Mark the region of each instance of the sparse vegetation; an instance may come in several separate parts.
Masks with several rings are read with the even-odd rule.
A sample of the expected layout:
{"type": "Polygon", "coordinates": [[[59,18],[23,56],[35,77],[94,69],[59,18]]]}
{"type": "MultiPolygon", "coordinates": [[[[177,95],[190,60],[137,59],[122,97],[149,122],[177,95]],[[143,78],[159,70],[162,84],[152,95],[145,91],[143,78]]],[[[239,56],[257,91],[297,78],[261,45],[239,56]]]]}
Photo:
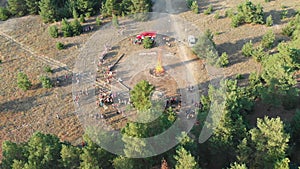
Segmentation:
{"type": "Polygon", "coordinates": [[[234,16],[234,13],[232,9],[229,9],[225,11],[225,17],[229,17],[230,18],[234,16]]]}
{"type": "Polygon", "coordinates": [[[48,73],[53,73],[53,71],[50,66],[45,66],[44,69],[45,72],[48,73]]]}
{"type": "Polygon", "coordinates": [[[193,1],[191,7],[190,7],[192,11],[196,14],[200,13],[199,12],[199,8],[198,3],[197,1],[193,1]]]}
{"type": "Polygon", "coordinates": [[[288,10],[284,9],[283,9],[280,14],[281,15],[281,19],[283,19],[287,18],[288,12],[288,10]]]}
{"type": "Polygon", "coordinates": [[[252,56],[257,62],[261,62],[267,55],[264,51],[264,49],[261,45],[259,46],[252,51],[252,56]]]}
{"type": "Polygon", "coordinates": [[[81,22],[79,23],[85,23],[85,18],[83,14],[81,14],[80,17],[79,21],[81,22]]]}
{"type": "Polygon", "coordinates": [[[96,25],[99,26],[102,24],[102,20],[101,22],[100,18],[97,17],[96,20],[96,25]]]}
{"type": "Polygon", "coordinates": [[[219,19],[220,17],[219,11],[217,11],[214,16],[215,19],[219,19]]]}

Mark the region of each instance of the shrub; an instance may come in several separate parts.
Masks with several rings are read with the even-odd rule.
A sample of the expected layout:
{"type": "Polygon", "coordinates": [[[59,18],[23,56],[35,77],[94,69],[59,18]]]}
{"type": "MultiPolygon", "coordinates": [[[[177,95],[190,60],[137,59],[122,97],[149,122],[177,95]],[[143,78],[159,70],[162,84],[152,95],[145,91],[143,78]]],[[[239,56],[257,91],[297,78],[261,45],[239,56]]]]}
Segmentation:
{"type": "Polygon", "coordinates": [[[76,10],[77,9],[73,9],[72,14],[73,14],[73,18],[77,19],[78,18],[78,14],[76,10]]]}
{"type": "Polygon", "coordinates": [[[290,21],[282,30],[282,34],[287,36],[291,36],[295,29],[293,25],[292,25],[290,21]]]}
{"type": "Polygon", "coordinates": [[[253,50],[253,45],[251,39],[250,41],[244,44],[242,48],[242,54],[247,57],[250,57],[252,55],[254,48],[253,50]]]}
{"type": "Polygon", "coordinates": [[[85,18],[83,14],[81,14],[80,17],[79,21],[81,22],[79,23],[84,23],[85,22],[85,18]]]}
{"type": "Polygon", "coordinates": [[[232,20],[231,25],[233,27],[237,27],[242,24],[244,23],[244,19],[242,15],[237,15],[239,14],[232,16],[232,20]]]}
{"type": "Polygon", "coordinates": [[[213,38],[214,36],[211,30],[210,29],[206,29],[204,33],[207,38],[212,41],[213,41],[213,38]]]}
{"type": "Polygon", "coordinates": [[[269,15],[266,19],[266,25],[268,26],[272,26],[273,24],[273,22],[272,15],[269,15]]]}
{"type": "Polygon", "coordinates": [[[211,14],[213,10],[213,6],[211,5],[209,5],[209,6],[204,12],[205,15],[207,15],[211,14]]]}
{"type": "Polygon", "coordinates": [[[283,19],[287,18],[288,12],[289,11],[285,9],[281,11],[280,16],[281,14],[281,19],[283,19]]]}
{"type": "Polygon", "coordinates": [[[70,26],[71,24],[72,30],[72,34],[75,36],[80,35],[82,32],[82,27],[79,21],[77,20],[79,19],[75,19],[71,22],[70,26]]]}
{"type": "Polygon", "coordinates": [[[49,33],[51,37],[56,38],[58,37],[58,27],[55,25],[51,26],[49,28],[49,33]]]}
{"type": "Polygon", "coordinates": [[[45,66],[44,69],[45,72],[48,73],[53,73],[53,71],[50,66],[45,66]]]}
{"type": "Polygon", "coordinates": [[[44,88],[52,88],[52,86],[51,79],[48,77],[43,75],[43,76],[40,77],[40,80],[42,84],[43,89],[44,88]]]}
{"type": "Polygon", "coordinates": [[[10,14],[9,10],[7,8],[1,7],[0,8],[0,20],[3,21],[7,20],[9,18],[10,14]]]}
{"type": "Polygon", "coordinates": [[[229,9],[225,11],[225,17],[230,17],[230,19],[233,15],[234,17],[234,13],[232,9],[229,9]]]}
{"type": "Polygon", "coordinates": [[[244,76],[241,74],[237,74],[235,77],[235,79],[240,80],[240,79],[244,79],[244,76]]]}
{"type": "Polygon", "coordinates": [[[275,40],[275,36],[274,32],[270,30],[271,31],[269,31],[263,36],[262,41],[261,43],[263,48],[269,48],[273,47],[275,40]]]}
{"type": "Polygon", "coordinates": [[[190,8],[191,8],[192,4],[195,0],[186,0],[187,7],[190,8]]]}
{"type": "Polygon", "coordinates": [[[217,62],[217,66],[222,67],[224,67],[228,65],[229,63],[228,56],[226,52],[222,53],[222,55],[218,58],[217,62]]]}
{"type": "Polygon", "coordinates": [[[56,43],[56,48],[59,50],[61,50],[65,48],[65,45],[63,43],[59,42],[56,43]]]}
{"type": "Polygon", "coordinates": [[[238,6],[238,13],[234,16],[236,17],[232,17],[232,26],[235,27],[236,27],[243,23],[248,23],[263,24],[264,22],[263,16],[264,16],[263,8],[260,4],[256,5],[254,4],[250,1],[247,1],[239,5],[238,6]]]}
{"type": "Polygon", "coordinates": [[[152,48],[153,44],[153,39],[152,41],[149,37],[145,37],[143,41],[143,45],[145,49],[147,49],[152,48]]]}
{"type": "Polygon", "coordinates": [[[253,50],[252,55],[252,56],[257,62],[261,62],[266,56],[266,53],[263,51],[263,47],[261,46],[257,47],[257,48],[253,50]]]}
{"type": "Polygon", "coordinates": [[[29,80],[27,75],[21,72],[19,72],[17,78],[17,83],[18,87],[24,91],[28,90],[32,85],[30,81],[29,80]]]}
{"type": "Polygon", "coordinates": [[[196,15],[197,14],[199,13],[199,9],[197,1],[193,1],[191,7],[192,13],[193,11],[196,15]]]}
{"type": "Polygon", "coordinates": [[[220,17],[219,11],[215,13],[214,17],[215,19],[219,19],[220,17]]]}
{"type": "Polygon", "coordinates": [[[116,15],[113,15],[112,18],[112,24],[114,27],[118,27],[119,25],[118,19],[116,15]]]}
{"type": "Polygon", "coordinates": [[[102,22],[97,16],[96,21],[96,25],[99,26],[103,23],[102,22]]]}
{"type": "Polygon", "coordinates": [[[61,28],[63,32],[63,36],[65,37],[69,37],[73,36],[73,31],[72,27],[68,21],[66,20],[68,19],[63,19],[62,22],[62,28],[61,28]]]}

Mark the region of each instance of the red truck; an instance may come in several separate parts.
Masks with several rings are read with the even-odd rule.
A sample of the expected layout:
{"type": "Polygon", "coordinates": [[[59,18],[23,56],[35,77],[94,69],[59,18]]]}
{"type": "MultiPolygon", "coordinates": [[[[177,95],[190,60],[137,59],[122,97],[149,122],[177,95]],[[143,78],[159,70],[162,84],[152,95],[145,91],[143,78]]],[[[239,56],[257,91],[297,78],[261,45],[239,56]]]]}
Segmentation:
{"type": "Polygon", "coordinates": [[[143,39],[146,37],[148,37],[152,40],[154,41],[154,40],[156,36],[156,32],[144,32],[140,33],[140,34],[136,36],[136,38],[134,42],[134,44],[139,43],[137,44],[141,44],[143,39]]]}

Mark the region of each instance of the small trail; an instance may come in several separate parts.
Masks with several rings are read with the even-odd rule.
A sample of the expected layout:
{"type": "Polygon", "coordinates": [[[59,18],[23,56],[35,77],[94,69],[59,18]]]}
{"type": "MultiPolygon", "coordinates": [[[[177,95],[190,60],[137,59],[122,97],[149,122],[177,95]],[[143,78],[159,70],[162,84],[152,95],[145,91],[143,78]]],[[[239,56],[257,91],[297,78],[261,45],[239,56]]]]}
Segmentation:
{"type": "Polygon", "coordinates": [[[48,65],[52,67],[52,69],[63,69],[69,72],[73,72],[67,67],[67,65],[61,62],[54,59],[48,57],[44,55],[40,55],[38,54],[33,50],[27,46],[16,40],[12,37],[1,31],[0,32],[0,36],[1,36],[6,39],[14,43],[19,45],[22,49],[28,52],[34,57],[48,65]]]}

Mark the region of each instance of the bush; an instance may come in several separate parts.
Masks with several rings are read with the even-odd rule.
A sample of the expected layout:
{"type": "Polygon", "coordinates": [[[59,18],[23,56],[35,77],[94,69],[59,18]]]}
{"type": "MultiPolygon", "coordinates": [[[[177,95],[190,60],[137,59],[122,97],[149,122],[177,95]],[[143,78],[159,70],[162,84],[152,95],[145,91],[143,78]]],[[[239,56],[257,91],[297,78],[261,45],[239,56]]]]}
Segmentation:
{"type": "Polygon", "coordinates": [[[7,20],[9,18],[10,14],[9,10],[7,8],[1,7],[0,8],[0,20],[3,21],[7,20]]]}
{"type": "Polygon", "coordinates": [[[65,37],[69,37],[73,36],[73,31],[72,27],[68,21],[66,20],[68,19],[63,19],[62,22],[62,28],[61,28],[63,32],[63,36],[65,37]]]}
{"type": "Polygon", "coordinates": [[[147,49],[152,48],[153,44],[153,39],[152,41],[149,37],[145,37],[143,41],[143,45],[145,49],[147,49]]]}
{"type": "Polygon", "coordinates": [[[222,53],[222,55],[218,58],[217,62],[217,66],[222,67],[224,67],[228,65],[229,63],[228,56],[226,52],[222,53]]]}
{"type": "Polygon", "coordinates": [[[40,77],[40,80],[42,84],[43,89],[44,88],[52,88],[52,86],[51,79],[48,77],[43,75],[43,76],[40,77]]]}
{"type": "Polygon", "coordinates": [[[97,16],[96,21],[96,25],[99,26],[103,23],[102,22],[97,16]]]}
{"type": "Polygon", "coordinates": [[[186,0],[187,7],[190,8],[191,8],[192,5],[195,0],[186,0]]]}
{"type": "Polygon", "coordinates": [[[225,17],[230,17],[230,19],[233,15],[234,17],[234,13],[232,9],[229,9],[225,11],[225,17]]]}
{"type": "Polygon", "coordinates": [[[63,43],[59,42],[56,43],[56,48],[59,50],[61,50],[65,48],[65,45],[63,43]]]}
{"type": "Polygon", "coordinates": [[[44,69],[45,72],[48,73],[53,73],[53,71],[50,66],[45,66],[44,69]]]}
{"type": "Polygon", "coordinates": [[[257,62],[261,62],[266,56],[266,53],[263,51],[263,47],[261,46],[257,47],[257,48],[253,50],[252,55],[252,56],[257,62]]]}
{"type": "Polygon", "coordinates": [[[214,36],[211,30],[210,29],[206,29],[204,33],[207,38],[212,41],[213,41],[213,38],[214,36]]]}
{"type": "Polygon", "coordinates": [[[247,57],[253,56],[252,55],[254,49],[253,48],[253,46],[252,41],[248,41],[250,42],[245,43],[242,48],[242,54],[247,57]]]}
{"type": "Polygon", "coordinates": [[[80,17],[79,21],[81,22],[79,23],[84,23],[85,22],[85,18],[83,14],[81,14],[80,17]]]}
{"type": "Polygon", "coordinates": [[[204,9],[204,14],[207,15],[211,14],[213,10],[213,6],[212,5],[208,5],[210,6],[205,10],[204,9]]]}
{"type": "Polygon", "coordinates": [[[238,6],[238,13],[233,17],[232,18],[232,26],[235,27],[236,27],[243,23],[247,23],[262,24],[264,23],[264,18],[263,20],[264,14],[263,9],[261,5],[260,4],[256,5],[254,4],[250,1],[247,1],[239,5],[238,6]]]}
{"type": "Polygon", "coordinates": [[[241,74],[237,74],[235,77],[235,79],[239,80],[244,79],[244,76],[241,74]]]}
{"type": "Polygon", "coordinates": [[[239,14],[232,16],[232,20],[231,25],[233,27],[237,27],[242,24],[244,23],[244,19],[242,15],[237,15],[239,14]]]}
{"type": "Polygon", "coordinates": [[[289,22],[282,30],[282,34],[287,36],[291,36],[293,33],[295,29],[291,22],[289,22]]]}
{"type": "Polygon", "coordinates": [[[266,19],[266,25],[268,26],[272,26],[273,24],[273,22],[272,15],[269,15],[266,19]]]}
{"type": "Polygon", "coordinates": [[[275,40],[275,33],[274,35],[273,31],[269,30],[271,31],[269,31],[263,36],[262,41],[261,43],[263,48],[269,48],[273,47],[275,40]]]}
{"type": "Polygon", "coordinates": [[[112,25],[117,28],[118,26],[119,28],[119,24],[118,19],[116,15],[113,15],[112,18],[112,25]]]}
{"type": "Polygon", "coordinates": [[[193,11],[196,15],[197,14],[199,13],[199,9],[197,1],[193,1],[191,7],[192,13],[193,11]]]}
{"type": "Polygon", "coordinates": [[[27,75],[21,72],[19,72],[17,78],[17,83],[18,87],[24,91],[28,90],[32,85],[30,81],[29,80],[27,75]]]}
{"type": "Polygon", "coordinates": [[[82,27],[79,21],[77,20],[79,19],[75,19],[71,22],[70,26],[71,24],[72,30],[72,35],[75,36],[80,35],[82,32],[82,27]]]}
{"type": "Polygon", "coordinates": [[[73,13],[73,18],[76,19],[78,18],[78,13],[75,8],[74,10],[73,8],[72,15],[73,13]]]}
{"type": "Polygon", "coordinates": [[[281,11],[280,16],[281,14],[281,19],[283,19],[287,18],[288,12],[289,11],[285,9],[281,11]]]}
{"type": "Polygon", "coordinates": [[[220,17],[219,11],[215,13],[214,17],[215,19],[219,19],[220,17]]]}
{"type": "Polygon", "coordinates": [[[58,27],[55,25],[51,26],[49,28],[49,33],[51,37],[56,38],[58,37],[58,27]]]}

